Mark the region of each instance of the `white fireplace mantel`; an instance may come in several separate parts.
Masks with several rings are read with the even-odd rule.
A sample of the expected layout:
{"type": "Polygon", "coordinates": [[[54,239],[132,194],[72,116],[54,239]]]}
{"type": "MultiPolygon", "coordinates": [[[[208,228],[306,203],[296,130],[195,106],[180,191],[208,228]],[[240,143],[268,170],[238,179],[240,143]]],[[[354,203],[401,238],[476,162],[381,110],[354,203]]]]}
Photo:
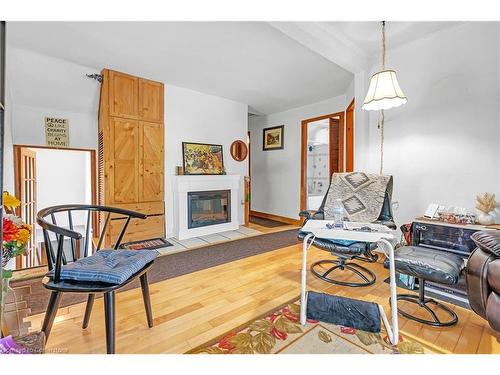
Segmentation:
{"type": "Polygon", "coordinates": [[[180,240],[232,230],[236,230],[239,226],[238,222],[240,206],[239,198],[240,196],[240,187],[242,176],[238,175],[186,175],[182,176],[173,176],[173,182],[172,186],[173,190],[174,210],[174,235],[180,240]],[[231,222],[195,228],[188,228],[188,192],[207,191],[214,190],[231,190],[231,210],[230,214],[231,218],[231,222]]]}

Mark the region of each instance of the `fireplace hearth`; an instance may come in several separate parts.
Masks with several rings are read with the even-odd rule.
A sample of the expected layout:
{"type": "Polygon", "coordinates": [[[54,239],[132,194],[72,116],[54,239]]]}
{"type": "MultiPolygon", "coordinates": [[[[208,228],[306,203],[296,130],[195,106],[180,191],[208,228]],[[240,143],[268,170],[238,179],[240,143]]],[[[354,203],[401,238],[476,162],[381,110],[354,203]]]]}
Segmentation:
{"type": "Polygon", "coordinates": [[[213,191],[200,191],[188,192],[187,196],[188,212],[187,211],[188,228],[190,229],[231,222],[231,190],[215,190],[213,191]]]}

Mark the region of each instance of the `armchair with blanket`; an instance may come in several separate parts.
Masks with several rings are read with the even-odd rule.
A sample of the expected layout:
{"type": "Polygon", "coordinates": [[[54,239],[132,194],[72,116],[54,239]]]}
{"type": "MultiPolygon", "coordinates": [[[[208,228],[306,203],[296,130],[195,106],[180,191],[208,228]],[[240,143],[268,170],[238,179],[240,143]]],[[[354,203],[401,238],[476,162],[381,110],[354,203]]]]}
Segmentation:
{"type": "MultiPolygon", "coordinates": [[[[309,210],[300,212],[300,216],[307,220],[324,220],[333,219],[333,202],[337,199],[341,199],[345,212],[346,218],[351,221],[367,222],[385,225],[392,229],[397,229],[393,219],[391,200],[392,196],[393,180],[392,176],[377,175],[358,172],[334,173],[327,192],[318,210],[314,211],[309,210]]],[[[376,244],[370,244],[361,242],[347,243],[342,243],[321,239],[314,239],[315,246],[329,252],[338,259],[321,260],[311,265],[311,272],[322,280],[339,285],[355,287],[367,286],[375,283],[376,277],[372,271],[360,265],[348,260],[357,260],[372,263],[378,259],[377,255],[371,252],[376,248],[376,244]],[[360,281],[341,281],[328,276],[336,270],[348,270],[358,277],[360,281]]],[[[305,237],[306,233],[300,231],[298,236],[301,240],[305,237]]]]}

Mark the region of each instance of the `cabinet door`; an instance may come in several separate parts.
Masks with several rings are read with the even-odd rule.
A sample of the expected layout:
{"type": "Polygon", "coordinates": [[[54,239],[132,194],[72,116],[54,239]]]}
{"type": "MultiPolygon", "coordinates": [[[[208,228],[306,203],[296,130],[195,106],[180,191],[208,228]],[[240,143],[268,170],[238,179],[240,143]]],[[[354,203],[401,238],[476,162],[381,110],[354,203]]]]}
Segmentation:
{"type": "Polygon", "coordinates": [[[164,88],[162,83],[142,79],[139,79],[139,115],[142,120],[153,122],[163,122],[163,108],[164,88]]]}
{"type": "Polygon", "coordinates": [[[110,138],[111,150],[110,177],[110,196],[113,203],[130,203],[137,202],[139,197],[139,178],[138,174],[139,168],[139,125],[137,121],[117,118],[110,118],[110,138]]]}
{"type": "Polygon", "coordinates": [[[123,117],[137,119],[139,111],[139,78],[122,73],[110,71],[109,80],[109,103],[110,115],[113,116],[123,117]]]}
{"type": "Polygon", "coordinates": [[[160,201],[164,201],[164,130],[163,125],[159,123],[141,122],[140,125],[141,129],[140,150],[140,168],[139,189],[141,202],[160,201]]]}

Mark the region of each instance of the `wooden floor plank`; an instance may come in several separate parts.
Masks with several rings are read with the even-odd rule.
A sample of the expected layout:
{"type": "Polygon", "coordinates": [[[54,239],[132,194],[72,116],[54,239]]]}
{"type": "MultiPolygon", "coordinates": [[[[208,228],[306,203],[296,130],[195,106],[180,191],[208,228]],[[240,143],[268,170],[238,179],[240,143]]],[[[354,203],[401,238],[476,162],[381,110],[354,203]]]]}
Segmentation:
{"type": "MultiPolygon", "coordinates": [[[[152,284],[150,288],[155,325],[151,330],[147,327],[140,288],[117,293],[116,333],[117,353],[183,353],[257,317],[298,296],[300,292],[301,243],[190,274],[152,284]]],[[[457,326],[443,329],[426,326],[400,317],[400,326],[402,332],[447,351],[461,353],[500,353],[500,340],[483,319],[470,311],[455,308],[461,321],[457,326]]],[[[85,304],[70,306],[60,310],[47,345],[49,350],[73,353],[105,353],[104,316],[102,298],[98,298],[95,303],[89,328],[83,331],[81,327],[85,304]]],[[[383,281],[389,274],[380,262],[373,264],[362,264],[377,274],[377,282],[369,287],[353,288],[329,284],[308,273],[308,287],[312,290],[380,303],[389,315],[389,285],[383,281]]],[[[332,257],[327,252],[311,247],[309,263],[332,257]]],[[[40,329],[43,314],[26,318],[32,325],[33,329],[40,329]]],[[[345,275],[345,280],[354,280],[352,276],[345,275]]]]}

